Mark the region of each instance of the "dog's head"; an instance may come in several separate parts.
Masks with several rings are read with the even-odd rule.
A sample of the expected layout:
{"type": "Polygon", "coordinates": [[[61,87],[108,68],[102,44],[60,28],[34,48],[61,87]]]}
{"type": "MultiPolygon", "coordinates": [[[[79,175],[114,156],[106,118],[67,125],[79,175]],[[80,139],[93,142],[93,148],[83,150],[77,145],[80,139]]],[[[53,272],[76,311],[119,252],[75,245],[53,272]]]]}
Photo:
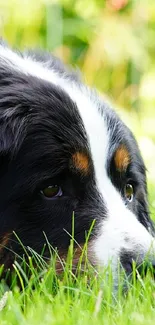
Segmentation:
{"type": "Polygon", "coordinates": [[[94,92],[83,85],[74,74],[69,73],[54,57],[41,57],[33,54],[33,56],[17,54],[1,44],[0,49],[0,186],[1,190],[0,209],[1,261],[8,256],[1,250],[4,244],[14,251],[20,253],[20,246],[12,234],[14,230],[24,245],[29,246],[40,253],[45,243],[45,233],[50,244],[60,252],[66,253],[68,248],[72,231],[72,217],[74,211],[74,236],[77,243],[82,246],[94,220],[95,222],[89,239],[88,250],[89,259],[93,264],[106,265],[111,259],[114,271],[119,258],[126,271],[131,272],[132,259],[141,263],[148,253],[152,262],[155,247],[152,235],[153,227],[148,212],[145,167],[136,142],[132,134],[110,107],[103,102],[94,92]]]}

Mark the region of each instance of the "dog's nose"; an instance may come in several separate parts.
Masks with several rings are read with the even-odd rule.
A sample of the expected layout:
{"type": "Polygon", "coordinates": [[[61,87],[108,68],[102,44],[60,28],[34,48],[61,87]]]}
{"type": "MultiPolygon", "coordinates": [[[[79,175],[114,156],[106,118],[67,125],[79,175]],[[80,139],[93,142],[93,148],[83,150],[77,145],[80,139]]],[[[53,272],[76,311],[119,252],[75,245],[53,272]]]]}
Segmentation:
{"type": "Polygon", "coordinates": [[[155,277],[155,257],[154,259],[148,258],[142,259],[144,258],[137,258],[130,253],[122,253],[120,259],[121,264],[127,275],[131,275],[134,269],[135,270],[140,274],[141,277],[147,276],[146,275],[149,270],[155,277]]]}

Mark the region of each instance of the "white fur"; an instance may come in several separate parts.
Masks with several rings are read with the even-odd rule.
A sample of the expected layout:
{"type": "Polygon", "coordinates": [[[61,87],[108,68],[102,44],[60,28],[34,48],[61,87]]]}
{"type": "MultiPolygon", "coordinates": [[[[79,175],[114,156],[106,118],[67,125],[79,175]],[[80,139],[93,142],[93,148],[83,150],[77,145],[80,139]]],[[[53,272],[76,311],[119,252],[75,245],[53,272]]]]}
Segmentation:
{"type": "Polygon", "coordinates": [[[52,83],[56,85],[58,85],[61,83],[65,85],[66,81],[66,79],[59,76],[59,74],[55,71],[51,69],[48,69],[48,63],[37,62],[30,57],[25,55],[24,58],[19,55],[6,47],[1,46],[0,44],[0,61],[4,64],[11,68],[10,69],[18,71],[27,75],[35,76],[37,78],[45,80],[52,83]]]}
{"type": "Polygon", "coordinates": [[[51,69],[48,69],[48,64],[46,65],[37,62],[28,57],[22,58],[17,54],[6,48],[0,45],[0,60],[6,64],[12,69],[19,71],[28,75],[32,75],[38,78],[45,80],[61,87],[65,90],[76,104],[84,124],[85,129],[87,134],[91,151],[95,172],[97,186],[108,212],[106,218],[101,215],[100,217],[101,221],[99,232],[91,244],[91,248],[95,255],[97,262],[101,265],[107,265],[110,259],[115,267],[121,250],[124,249],[129,252],[135,252],[138,256],[139,254],[145,256],[151,248],[150,256],[155,252],[155,241],[142,224],[138,221],[136,217],[125,205],[120,194],[112,184],[106,172],[106,164],[109,145],[109,136],[106,124],[106,116],[102,117],[98,110],[98,100],[95,101],[93,96],[91,96],[88,89],[84,86],[80,86],[75,82],[70,80],[65,74],[63,76],[51,69]]]}

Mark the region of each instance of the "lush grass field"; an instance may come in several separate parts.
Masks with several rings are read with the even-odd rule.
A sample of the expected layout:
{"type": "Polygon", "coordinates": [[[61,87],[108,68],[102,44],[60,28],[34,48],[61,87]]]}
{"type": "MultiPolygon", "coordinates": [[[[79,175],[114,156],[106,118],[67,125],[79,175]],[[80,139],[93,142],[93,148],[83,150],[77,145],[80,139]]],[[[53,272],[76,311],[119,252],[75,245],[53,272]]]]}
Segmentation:
{"type": "MultiPolygon", "coordinates": [[[[133,286],[129,290],[128,295],[123,296],[120,289],[116,297],[112,293],[112,288],[111,281],[105,282],[105,276],[100,274],[98,281],[93,275],[88,285],[87,281],[88,279],[86,272],[82,277],[73,277],[66,271],[62,280],[55,279],[52,271],[49,271],[37,282],[32,291],[31,281],[21,294],[16,288],[13,292],[8,292],[6,306],[1,310],[0,317],[0,323],[13,325],[16,324],[33,324],[39,325],[46,324],[48,325],[53,324],[57,325],[76,324],[86,325],[87,324],[118,324],[122,325],[127,324],[154,324],[155,314],[155,284],[149,276],[143,282],[141,279],[133,286]]],[[[2,299],[5,300],[6,296],[5,294],[2,299]]]]}
{"type": "MultiPolygon", "coordinates": [[[[1,309],[0,316],[0,324],[8,324],[12,325],[17,324],[32,324],[36,325],[49,324],[61,325],[72,324],[118,324],[122,325],[127,324],[154,324],[155,314],[155,284],[150,275],[146,276],[145,281],[140,278],[135,283],[131,285],[127,294],[123,294],[121,284],[114,296],[112,289],[112,277],[106,278],[105,274],[100,273],[98,277],[94,276],[93,270],[89,270],[89,274],[85,271],[83,275],[73,276],[71,271],[67,268],[61,278],[56,277],[53,267],[39,274],[32,270],[32,278],[23,289],[20,293],[18,289],[15,285],[14,290],[4,294],[0,304],[1,309]],[[5,307],[2,306],[7,302],[5,307]]],[[[5,287],[1,285],[3,293],[5,287]]],[[[21,273],[17,267],[19,273],[21,273]]]]}

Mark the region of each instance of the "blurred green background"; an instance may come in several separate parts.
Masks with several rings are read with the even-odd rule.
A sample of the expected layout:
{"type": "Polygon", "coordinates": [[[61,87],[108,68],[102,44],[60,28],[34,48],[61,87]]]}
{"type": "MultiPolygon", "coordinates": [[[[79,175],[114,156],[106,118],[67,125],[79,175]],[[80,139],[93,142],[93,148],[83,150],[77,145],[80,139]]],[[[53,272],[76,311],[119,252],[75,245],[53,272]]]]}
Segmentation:
{"type": "Polygon", "coordinates": [[[151,206],[155,212],[155,0],[54,0],[0,0],[0,34],[12,45],[23,49],[27,47],[36,47],[45,48],[59,56],[67,63],[81,69],[83,73],[85,81],[89,84],[97,87],[100,92],[110,100],[123,119],[135,134],[138,141],[148,170],[149,190],[151,206]]]}

